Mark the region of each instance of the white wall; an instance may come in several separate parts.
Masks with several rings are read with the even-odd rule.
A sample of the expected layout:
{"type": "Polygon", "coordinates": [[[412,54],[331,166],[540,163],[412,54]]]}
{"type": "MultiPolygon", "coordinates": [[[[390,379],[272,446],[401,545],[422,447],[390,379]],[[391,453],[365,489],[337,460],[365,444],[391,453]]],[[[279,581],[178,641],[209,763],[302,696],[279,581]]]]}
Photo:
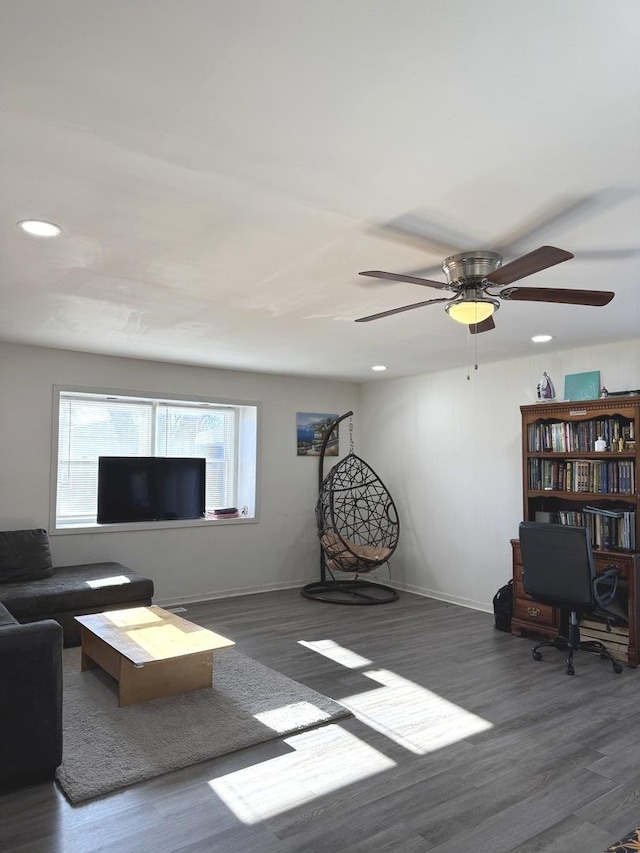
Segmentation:
{"type": "Polygon", "coordinates": [[[536,384],[545,370],[554,382],[558,399],[563,399],[564,374],[601,370],[601,381],[609,391],[640,389],[640,344],[639,340],[553,353],[544,347],[529,357],[480,365],[468,382],[465,368],[364,385],[360,416],[367,429],[359,450],[387,485],[397,505],[401,522],[400,544],[392,562],[392,577],[399,587],[489,611],[493,595],[511,576],[510,538],[516,538],[522,511],[521,426],[519,406],[536,402],[536,384]]]}
{"type": "MultiPolygon", "coordinates": [[[[318,484],[318,459],[296,457],[296,411],[342,413],[352,408],[356,414],[361,389],[355,384],[183,366],[0,343],[0,528],[5,529],[48,527],[50,506],[53,386],[57,384],[151,392],[161,395],[184,394],[261,402],[259,477],[260,522],[124,532],[113,531],[52,535],[50,544],[55,565],[108,560],[118,561],[154,579],[156,590],[155,600],[161,602],[301,585],[318,577],[318,549],[314,513],[318,484]]],[[[348,450],[348,429],[341,428],[341,452],[348,450]]]]}
{"type": "MultiPolygon", "coordinates": [[[[530,357],[481,365],[468,382],[464,368],[404,379],[376,381],[364,385],[198,368],[0,343],[0,528],[48,527],[51,466],[52,386],[56,384],[175,394],[195,394],[261,402],[261,515],[258,523],[138,531],[53,535],[50,540],[55,565],[115,559],[155,579],[158,603],[300,585],[319,576],[314,510],[317,491],[317,460],[295,456],[295,412],[300,411],[344,412],[353,408],[356,450],[380,475],[396,499],[401,522],[400,544],[392,562],[392,579],[399,587],[489,611],[494,592],[511,576],[510,544],[522,515],[520,405],[535,402],[535,385],[545,369],[562,397],[564,374],[598,370],[609,391],[640,388],[640,340],[556,353],[542,348],[530,357]]],[[[341,452],[348,450],[348,428],[341,428],[341,452]]]]}

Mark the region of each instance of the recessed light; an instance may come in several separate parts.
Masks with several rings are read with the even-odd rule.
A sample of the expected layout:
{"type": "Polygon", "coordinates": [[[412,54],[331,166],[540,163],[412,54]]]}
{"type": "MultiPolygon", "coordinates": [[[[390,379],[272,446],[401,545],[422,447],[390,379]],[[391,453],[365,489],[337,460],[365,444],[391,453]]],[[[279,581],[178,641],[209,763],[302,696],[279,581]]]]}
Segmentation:
{"type": "Polygon", "coordinates": [[[384,365],[375,365],[370,368],[374,371],[384,371],[388,368],[384,365]]]}
{"type": "Polygon", "coordinates": [[[53,237],[58,236],[62,233],[62,228],[54,223],[38,220],[21,220],[18,224],[21,229],[30,235],[42,237],[53,237]]]}
{"type": "Polygon", "coordinates": [[[536,335],[531,338],[532,341],[536,343],[543,343],[552,340],[553,336],[545,334],[536,335]]]}

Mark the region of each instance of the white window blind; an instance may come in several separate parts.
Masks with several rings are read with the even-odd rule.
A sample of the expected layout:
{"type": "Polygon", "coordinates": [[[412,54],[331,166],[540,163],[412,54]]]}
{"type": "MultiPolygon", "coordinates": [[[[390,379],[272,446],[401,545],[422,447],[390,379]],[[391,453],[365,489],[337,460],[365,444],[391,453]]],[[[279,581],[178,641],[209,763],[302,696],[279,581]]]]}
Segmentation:
{"type": "Polygon", "coordinates": [[[234,486],[236,475],[236,414],[233,408],[215,409],[210,407],[204,410],[199,407],[171,404],[159,404],[157,415],[156,456],[171,456],[205,457],[206,461],[206,511],[234,504],[234,486]]]}
{"type": "Polygon", "coordinates": [[[206,461],[206,512],[236,504],[238,472],[238,407],[165,400],[124,398],[73,392],[60,392],[58,416],[58,443],[56,497],[56,527],[66,527],[96,522],[98,474],[98,457],[103,456],[175,456],[204,457],[206,461]]]}
{"type": "Polygon", "coordinates": [[[59,409],[58,461],[57,478],[57,519],[63,523],[96,521],[98,462],[99,456],[140,456],[151,455],[153,408],[148,402],[115,401],[97,398],[65,397],[61,395],[59,409]]]}

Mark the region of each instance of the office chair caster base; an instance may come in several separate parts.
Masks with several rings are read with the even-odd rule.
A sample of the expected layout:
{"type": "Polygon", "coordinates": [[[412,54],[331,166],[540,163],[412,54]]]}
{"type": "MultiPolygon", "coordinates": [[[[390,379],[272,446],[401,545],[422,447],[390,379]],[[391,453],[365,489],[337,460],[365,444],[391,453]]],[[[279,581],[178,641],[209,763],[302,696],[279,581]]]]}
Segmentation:
{"type": "Polygon", "coordinates": [[[568,648],[568,644],[567,640],[561,637],[542,641],[532,647],[532,658],[537,661],[542,660],[542,654],[539,650],[540,648],[545,646],[554,648],[560,651],[566,651],[568,648]]]}
{"type": "Polygon", "coordinates": [[[619,674],[623,673],[624,668],[613,656],[603,643],[599,641],[584,641],[579,644],[579,646],[582,650],[599,655],[601,660],[608,660],[612,665],[614,673],[619,674]]]}
{"type": "Polygon", "coordinates": [[[532,648],[532,658],[537,661],[542,660],[542,653],[538,650],[545,646],[554,648],[560,651],[570,652],[566,662],[566,675],[576,675],[573,661],[575,651],[583,651],[598,655],[603,660],[608,660],[612,665],[614,673],[621,674],[625,668],[615,659],[605,645],[599,641],[580,641],[577,633],[573,632],[570,640],[562,636],[540,642],[532,648]]]}

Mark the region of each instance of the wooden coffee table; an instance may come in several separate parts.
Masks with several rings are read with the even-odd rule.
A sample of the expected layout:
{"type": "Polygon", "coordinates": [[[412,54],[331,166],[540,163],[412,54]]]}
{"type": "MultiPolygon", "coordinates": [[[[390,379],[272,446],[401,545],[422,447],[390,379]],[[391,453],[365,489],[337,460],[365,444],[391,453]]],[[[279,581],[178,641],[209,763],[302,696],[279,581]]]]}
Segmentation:
{"type": "Polygon", "coordinates": [[[118,682],[118,705],[123,706],[210,687],[212,686],[213,652],[235,645],[233,641],[190,622],[157,606],[148,606],[74,617],[80,625],[82,659],[81,668],[82,672],[99,666],[118,682]]]}

